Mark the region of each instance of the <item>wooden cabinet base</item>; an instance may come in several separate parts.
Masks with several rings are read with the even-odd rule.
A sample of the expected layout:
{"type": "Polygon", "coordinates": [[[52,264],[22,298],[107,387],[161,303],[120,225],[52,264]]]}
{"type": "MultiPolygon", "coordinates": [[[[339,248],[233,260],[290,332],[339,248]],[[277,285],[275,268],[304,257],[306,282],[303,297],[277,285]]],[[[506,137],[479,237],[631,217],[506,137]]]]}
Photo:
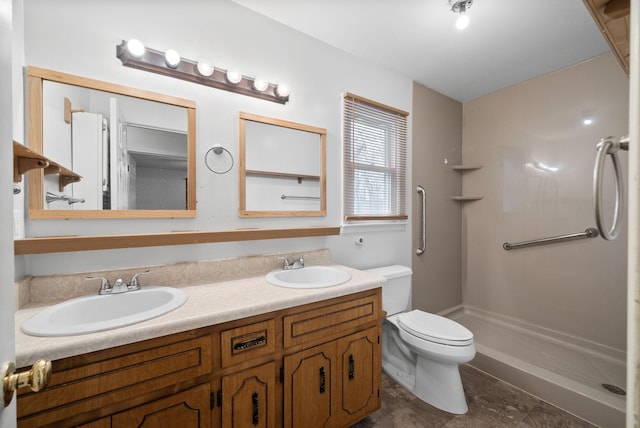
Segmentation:
{"type": "Polygon", "coordinates": [[[133,427],[205,427],[347,427],[380,408],[381,368],[381,289],[376,289],[337,298],[114,348],[54,361],[52,379],[48,388],[36,394],[22,390],[17,396],[18,427],[65,427],[102,428],[133,427]]]}

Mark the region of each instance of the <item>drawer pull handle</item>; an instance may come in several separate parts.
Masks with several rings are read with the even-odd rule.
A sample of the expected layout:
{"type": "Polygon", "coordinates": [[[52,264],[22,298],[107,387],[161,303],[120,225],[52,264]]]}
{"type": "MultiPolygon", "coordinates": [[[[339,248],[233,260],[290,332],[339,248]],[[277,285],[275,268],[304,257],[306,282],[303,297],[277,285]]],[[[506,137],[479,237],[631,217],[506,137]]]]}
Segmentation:
{"type": "Polygon", "coordinates": [[[355,363],[353,355],[349,355],[349,366],[348,379],[350,380],[354,379],[355,375],[355,363]]]}
{"type": "Polygon", "coordinates": [[[255,391],[252,395],[253,412],[252,421],[253,425],[258,425],[259,423],[259,410],[258,393],[255,391]]]}
{"type": "Polygon", "coordinates": [[[319,371],[320,377],[320,393],[323,394],[325,393],[326,389],[326,375],[324,366],[321,366],[319,371]]]}
{"type": "Polygon", "coordinates": [[[239,342],[233,345],[233,350],[236,351],[243,350],[256,346],[265,344],[267,340],[266,336],[262,335],[262,336],[244,341],[243,342],[239,342]]]}

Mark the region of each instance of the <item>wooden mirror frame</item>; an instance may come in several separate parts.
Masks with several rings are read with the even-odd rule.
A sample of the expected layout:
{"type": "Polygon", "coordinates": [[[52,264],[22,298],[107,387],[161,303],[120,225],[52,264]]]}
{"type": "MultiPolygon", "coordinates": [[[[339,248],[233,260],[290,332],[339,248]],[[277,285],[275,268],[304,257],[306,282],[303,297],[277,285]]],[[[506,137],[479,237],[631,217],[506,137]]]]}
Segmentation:
{"type": "Polygon", "coordinates": [[[326,216],[326,129],[268,117],[248,113],[240,111],[239,118],[239,199],[240,204],[239,211],[239,217],[282,217],[305,216],[326,216]],[[319,139],[319,176],[302,175],[297,173],[254,171],[247,170],[246,155],[246,121],[270,125],[317,134],[319,139]],[[261,210],[246,210],[247,203],[246,178],[249,173],[266,176],[295,179],[299,182],[304,179],[319,180],[319,210],[261,210]]]}
{"type": "Polygon", "coordinates": [[[132,97],[187,108],[187,206],[185,210],[48,210],[43,208],[43,170],[29,173],[29,219],[113,218],[195,218],[196,214],[196,163],[195,154],[196,148],[195,105],[194,101],[101,81],[36,67],[30,66],[27,69],[27,90],[28,110],[27,137],[28,147],[37,153],[43,153],[43,81],[50,81],[132,97]]]}
{"type": "MultiPolygon", "coordinates": [[[[251,229],[208,231],[182,231],[136,234],[45,236],[14,240],[14,255],[27,255],[128,248],[143,248],[150,247],[264,240],[331,236],[340,234],[340,226],[317,226],[309,227],[266,229],[251,229]]],[[[176,217],[195,217],[195,102],[111,84],[34,67],[28,67],[29,101],[36,94],[41,93],[43,79],[67,83],[69,79],[79,86],[92,87],[118,93],[124,90],[126,95],[149,99],[152,96],[163,102],[171,103],[180,102],[188,108],[189,149],[188,154],[190,180],[194,186],[194,191],[189,193],[189,206],[194,208],[188,211],[172,211],[176,217]]],[[[36,147],[42,153],[42,122],[28,121],[28,131],[30,147],[36,147]],[[39,145],[31,141],[38,137],[39,145]]],[[[33,170],[28,173],[30,186],[41,186],[43,173],[33,170]],[[37,179],[34,184],[31,175],[36,175],[37,179]]],[[[41,101],[33,106],[37,107],[32,111],[32,103],[29,102],[29,117],[42,117],[42,97],[38,96],[41,101]]],[[[132,218],[112,214],[101,216],[103,218],[132,218]]]]}

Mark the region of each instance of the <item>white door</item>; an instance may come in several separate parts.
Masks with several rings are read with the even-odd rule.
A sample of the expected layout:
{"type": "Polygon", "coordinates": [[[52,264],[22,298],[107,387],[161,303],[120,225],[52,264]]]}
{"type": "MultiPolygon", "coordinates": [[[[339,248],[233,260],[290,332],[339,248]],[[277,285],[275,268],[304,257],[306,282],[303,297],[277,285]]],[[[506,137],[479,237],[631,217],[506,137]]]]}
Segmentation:
{"type": "MultiPolygon", "coordinates": [[[[12,61],[11,47],[12,39],[11,29],[12,25],[12,0],[0,0],[0,95],[0,151],[0,157],[2,164],[0,168],[0,220],[0,284],[0,366],[6,361],[15,361],[14,316],[13,298],[14,262],[12,220],[13,205],[12,186],[12,163],[13,117],[12,94],[13,90],[12,61]]],[[[4,408],[0,402],[0,427],[7,428],[16,426],[15,399],[12,403],[8,408],[4,408]]]]}
{"type": "Polygon", "coordinates": [[[102,169],[103,165],[102,153],[103,136],[103,116],[99,114],[83,112],[75,112],[72,118],[72,170],[84,178],[80,181],[71,185],[72,195],[75,200],[81,200],[85,202],[75,202],[66,209],[83,210],[101,210],[103,199],[102,195],[103,183],[102,169]]]}
{"type": "Polygon", "coordinates": [[[119,110],[116,98],[110,98],[110,132],[109,136],[110,142],[110,178],[111,200],[111,209],[129,209],[129,189],[127,140],[126,125],[126,121],[119,110]]]}

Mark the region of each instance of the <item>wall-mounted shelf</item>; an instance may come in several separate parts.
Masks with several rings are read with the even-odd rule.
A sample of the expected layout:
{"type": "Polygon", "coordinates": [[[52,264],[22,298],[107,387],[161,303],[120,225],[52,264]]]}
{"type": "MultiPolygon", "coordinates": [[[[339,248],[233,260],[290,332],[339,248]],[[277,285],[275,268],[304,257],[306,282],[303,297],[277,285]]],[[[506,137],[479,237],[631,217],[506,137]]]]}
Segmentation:
{"type": "Polygon", "coordinates": [[[298,183],[302,182],[302,180],[318,180],[321,178],[316,175],[308,175],[289,173],[276,172],[255,170],[245,170],[246,175],[256,175],[277,177],[292,178],[297,179],[298,183]]]}
{"type": "Polygon", "coordinates": [[[81,176],[77,174],[45,156],[38,153],[13,140],[13,153],[14,183],[22,182],[22,175],[34,169],[44,169],[44,175],[59,174],[59,190],[63,191],[65,186],[71,183],[77,182],[81,180],[81,176]]]}
{"type": "Polygon", "coordinates": [[[452,196],[451,199],[457,201],[474,201],[483,199],[483,196],[452,196]]]}
{"type": "Polygon", "coordinates": [[[484,166],[480,165],[450,165],[450,168],[454,170],[461,171],[468,171],[481,169],[484,166]]]}
{"type": "MultiPolygon", "coordinates": [[[[468,165],[460,164],[458,165],[450,165],[450,168],[456,171],[462,172],[467,171],[472,171],[481,169],[484,166],[480,165],[474,165],[470,164],[468,165]]],[[[452,196],[452,200],[465,202],[466,201],[475,201],[483,199],[483,196],[478,195],[470,196],[464,196],[460,195],[458,196],[452,196]]]]}

